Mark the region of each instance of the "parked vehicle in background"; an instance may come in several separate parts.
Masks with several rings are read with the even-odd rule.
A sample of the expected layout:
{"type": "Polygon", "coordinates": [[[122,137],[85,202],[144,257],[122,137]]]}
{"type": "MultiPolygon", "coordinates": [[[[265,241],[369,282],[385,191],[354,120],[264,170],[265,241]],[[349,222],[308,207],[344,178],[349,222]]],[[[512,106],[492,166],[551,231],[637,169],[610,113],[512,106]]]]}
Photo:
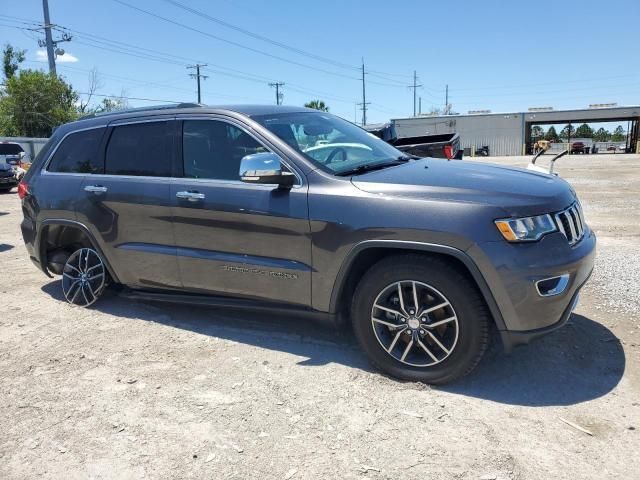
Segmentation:
{"type": "Polygon", "coordinates": [[[392,145],[399,150],[421,158],[430,157],[434,158],[461,159],[464,151],[460,149],[460,136],[456,133],[451,133],[398,138],[395,126],[391,123],[387,123],[380,126],[365,126],[364,129],[392,145]]]}
{"type": "Polygon", "coordinates": [[[565,325],[593,268],[596,238],[584,220],[580,203],[569,184],[553,175],[475,162],[451,162],[438,158],[416,159],[341,118],[311,109],[275,106],[212,107],[189,105],[95,115],[57,128],[18,187],[24,217],[20,226],[30,259],[47,275],[61,275],[62,295],[73,305],[88,306],[97,301],[110,283],[131,298],[290,312],[351,325],[361,346],[373,364],[395,377],[441,385],[468,374],[487,350],[490,328],[496,327],[507,349],[565,325]]]}
{"type": "Polygon", "coordinates": [[[582,154],[586,152],[586,148],[587,148],[583,142],[574,142],[571,144],[570,153],[573,154],[582,154]]]}
{"type": "Polygon", "coordinates": [[[10,163],[26,170],[30,164],[30,160],[29,156],[24,149],[19,143],[4,141],[0,143],[0,160],[4,160],[6,163],[10,163]]]}
{"type": "Polygon", "coordinates": [[[609,144],[606,149],[607,152],[618,153],[618,152],[622,153],[626,153],[627,149],[627,148],[626,144],[609,144]]]}
{"type": "Polygon", "coordinates": [[[485,146],[487,145],[476,148],[475,152],[475,156],[478,156],[487,157],[490,155],[489,150],[489,146],[485,146]]]}
{"type": "Polygon", "coordinates": [[[5,192],[17,186],[24,175],[26,171],[23,167],[26,163],[27,154],[20,144],[12,142],[0,142],[0,192],[5,192]]]}

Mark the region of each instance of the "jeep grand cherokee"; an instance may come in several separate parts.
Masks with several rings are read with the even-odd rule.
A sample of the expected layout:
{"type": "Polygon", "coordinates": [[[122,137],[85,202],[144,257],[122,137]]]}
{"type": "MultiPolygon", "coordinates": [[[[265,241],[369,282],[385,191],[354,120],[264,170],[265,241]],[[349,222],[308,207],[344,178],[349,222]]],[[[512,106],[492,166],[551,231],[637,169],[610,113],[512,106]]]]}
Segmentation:
{"type": "Polygon", "coordinates": [[[565,181],[552,175],[479,163],[408,156],[360,128],[331,114],[300,108],[265,106],[206,107],[189,104],[91,116],[58,128],[20,184],[24,218],[21,227],[31,260],[48,275],[58,274],[66,301],[79,306],[91,306],[111,283],[135,298],[295,312],[350,323],[362,348],[374,365],[399,378],[444,384],[472,371],[488,346],[490,326],[496,325],[506,349],[564,325],[577,301],[578,293],[593,269],[596,238],[585,222],[577,195],[565,181]]]}

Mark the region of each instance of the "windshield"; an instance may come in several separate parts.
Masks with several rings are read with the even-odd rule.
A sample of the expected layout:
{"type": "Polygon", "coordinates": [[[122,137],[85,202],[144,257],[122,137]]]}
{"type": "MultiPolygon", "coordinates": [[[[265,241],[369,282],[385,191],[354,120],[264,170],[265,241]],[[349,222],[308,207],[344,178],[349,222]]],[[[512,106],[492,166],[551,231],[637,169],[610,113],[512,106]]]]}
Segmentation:
{"type": "Polygon", "coordinates": [[[300,152],[317,165],[328,170],[337,175],[365,166],[373,166],[396,160],[405,155],[401,152],[385,142],[354,125],[340,118],[330,114],[321,112],[300,112],[255,116],[254,119],[295,149],[300,152]]]}

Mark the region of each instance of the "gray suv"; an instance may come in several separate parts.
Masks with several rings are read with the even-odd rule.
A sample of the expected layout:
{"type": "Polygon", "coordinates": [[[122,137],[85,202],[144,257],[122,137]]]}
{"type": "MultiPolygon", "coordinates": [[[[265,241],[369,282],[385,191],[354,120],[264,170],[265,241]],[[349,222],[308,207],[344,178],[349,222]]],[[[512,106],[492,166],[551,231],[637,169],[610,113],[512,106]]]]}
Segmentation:
{"type": "Polygon", "coordinates": [[[497,327],[506,350],[565,324],[593,267],[596,238],[585,222],[579,201],[569,184],[556,176],[485,164],[408,156],[353,124],[326,113],[301,108],[266,106],[210,107],[186,104],[91,116],[58,128],[18,187],[24,214],[21,228],[30,258],[46,275],[61,275],[63,295],[72,305],[91,306],[110,284],[132,298],[291,312],[351,325],[360,344],[373,364],[395,377],[437,384],[449,382],[472,371],[488,346],[490,328],[497,327]]]}

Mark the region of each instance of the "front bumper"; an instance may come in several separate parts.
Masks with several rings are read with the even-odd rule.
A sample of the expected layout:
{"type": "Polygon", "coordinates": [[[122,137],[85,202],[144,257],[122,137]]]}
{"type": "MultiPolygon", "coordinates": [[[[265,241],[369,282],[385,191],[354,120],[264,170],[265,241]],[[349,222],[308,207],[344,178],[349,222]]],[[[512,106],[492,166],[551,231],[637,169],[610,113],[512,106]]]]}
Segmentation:
{"type": "Polygon", "coordinates": [[[467,251],[479,267],[493,295],[501,315],[503,325],[498,325],[507,350],[516,344],[526,343],[530,340],[562,326],[568,319],[575,305],[579,291],[589,278],[594,266],[596,246],[596,235],[589,229],[581,241],[571,247],[562,234],[556,233],[545,236],[538,242],[526,244],[510,244],[506,242],[487,242],[476,245],[467,251]],[[547,296],[541,295],[535,284],[541,280],[568,274],[568,281],[564,289],[558,294],[547,296]]]}

